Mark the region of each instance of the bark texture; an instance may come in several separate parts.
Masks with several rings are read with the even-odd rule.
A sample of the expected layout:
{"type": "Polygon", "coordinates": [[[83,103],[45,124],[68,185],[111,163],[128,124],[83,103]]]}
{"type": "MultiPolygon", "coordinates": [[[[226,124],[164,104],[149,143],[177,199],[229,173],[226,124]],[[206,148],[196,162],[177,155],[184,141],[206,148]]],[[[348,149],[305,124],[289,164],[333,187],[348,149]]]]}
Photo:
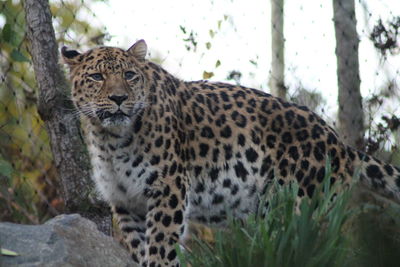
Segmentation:
{"type": "Polygon", "coordinates": [[[77,213],[94,221],[102,232],[109,234],[111,229],[111,217],[108,207],[104,204],[91,197],[94,193],[94,185],[90,177],[90,162],[83,139],[80,133],[80,126],[79,121],[73,114],[74,108],[68,96],[69,86],[58,63],[59,59],[57,42],[56,42],[48,0],[24,0],[24,6],[27,29],[27,34],[30,45],[30,53],[32,57],[36,80],[39,88],[38,111],[46,126],[50,141],[54,162],[58,171],[58,176],[61,182],[63,195],[68,212],[77,213]]]}
{"type": "Polygon", "coordinates": [[[271,0],[271,51],[272,49],[271,70],[269,84],[272,94],[281,98],[286,99],[287,90],[285,86],[284,77],[284,11],[284,0],[271,0]]]}
{"type": "Polygon", "coordinates": [[[354,0],[333,0],[334,20],[336,40],[337,70],[339,92],[338,90],[339,111],[338,115],[339,119],[339,131],[343,139],[347,144],[359,149],[363,148],[364,122],[364,118],[362,106],[362,99],[360,91],[359,61],[358,58],[358,47],[359,41],[356,28],[355,5],[354,0]]]}

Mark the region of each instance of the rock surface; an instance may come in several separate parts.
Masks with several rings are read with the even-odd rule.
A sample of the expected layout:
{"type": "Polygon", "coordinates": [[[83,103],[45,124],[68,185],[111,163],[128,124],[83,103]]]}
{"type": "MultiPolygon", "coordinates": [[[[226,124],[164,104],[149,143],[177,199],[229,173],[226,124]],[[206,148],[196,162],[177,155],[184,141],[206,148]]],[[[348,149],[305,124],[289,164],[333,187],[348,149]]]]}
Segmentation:
{"type": "Polygon", "coordinates": [[[24,266],[22,267],[44,266],[48,267],[63,266],[135,266],[131,260],[127,251],[120,246],[116,241],[109,237],[98,231],[94,223],[76,214],[71,215],[61,215],[54,218],[42,225],[24,225],[9,223],[0,223],[0,247],[19,253],[19,255],[14,257],[8,256],[0,256],[0,266],[24,266]]]}

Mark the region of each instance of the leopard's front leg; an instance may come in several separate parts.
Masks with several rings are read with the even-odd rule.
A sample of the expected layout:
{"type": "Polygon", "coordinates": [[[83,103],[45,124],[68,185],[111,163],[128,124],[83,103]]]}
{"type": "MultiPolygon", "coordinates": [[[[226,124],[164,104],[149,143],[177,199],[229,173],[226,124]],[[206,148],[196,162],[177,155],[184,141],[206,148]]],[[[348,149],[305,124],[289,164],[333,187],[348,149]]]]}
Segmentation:
{"type": "Polygon", "coordinates": [[[148,202],[148,211],[146,216],[145,253],[145,261],[141,266],[180,266],[175,247],[178,242],[183,240],[184,235],[187,225],[186,219],[187,207],[187,193],[188,185],[186,180],[180,176],[177,176],[164,181],[153,190],[150,192],[148,202]]]}
{"type": "Polygon", "coordinates": [[[140,263],[145,255],[145,234],[146,230],[145,221],[145,216],[136,214],[121,206],[112,206],[112,211],[123,236],[124,241],[128,248],[132,258],[136,263],[140,263]]]}

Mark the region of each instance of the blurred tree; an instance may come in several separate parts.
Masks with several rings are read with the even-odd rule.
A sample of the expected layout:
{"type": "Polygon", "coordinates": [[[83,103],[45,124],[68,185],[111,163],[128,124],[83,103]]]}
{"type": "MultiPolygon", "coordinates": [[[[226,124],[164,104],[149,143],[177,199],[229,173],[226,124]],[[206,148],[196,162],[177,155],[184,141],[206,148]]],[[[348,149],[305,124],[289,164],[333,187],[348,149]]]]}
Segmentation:
{"type": "Polygon", "coordinates": [[[400,38],[400,16],[391,18],[391,20],[384,24],[380,18],[377,23],[374,27],[370,35],[370,38],[374,45],[379,51],[384,58],[386,58],[388,52],[392,55],[398,54],[400,51],[400,46],[398,41],[400,38]]]}
{"type": "Polygon", "coordinates": [[[287,88],[285,87],[284,74],[284,42],[285,44],[284,35],[284,0],[271,0],[271,47],[272,51],[271,56],[271,70],[270,74],[269,85],[271,89],[272,94],[286,100],[287,88]]]}
{"type": "MultiPolygon", "coordinates": [[[[370,30],[369,36],[381,59],[380,71],[384,74],[386,81],[375,93],[367,97],[364,101],[365,108],[368,112],[367,129],[367,137],[366,148],[369,153],[373,154],[386,161],[399,165],[400,161],[400,153],[399,149],[400,139],[400,118],[396,109],[398,107],[400,98],[399,81],[399,71],[394,68],[389,62],[400,54],[400,16],[390,17],[385,21],[378,19],[370,30]]],[[[368,13],[368,6],[363,2],[364,13],[368,13]]]]}
{"type": "MultiPolygon", "coordinates": [[[[26,223],[39,223],[63,210],[60,188],[49,144],[49,138],[43,123],[37,111],[37,87],[29,53],[27,49],[26,26],[22,1],[14,0],[0,1],[0,55],[0,194],[0,221],[5,220],[26,223]],[[6,174],[2,173],[2,168],[6,168],[6,174]]],[[[100,44],[107,36],[103,28],[93,26],[93,21],[89,22],[88,15],[92,14],[89,5],[97,0],[70,0],[68,1],[50,1],[50,5],[53,22],[57,35],[57,42],[69,44],[94,45],[100,44]],[[79,15],[83,10],[86,14],[84,19],[79,15]]],[[[68,96],[68,90],[62,94],[68,96]]]]}
{"type": "Polygon", "coordinates": [[[355,11],[355,7],[354,0],[333,0],[334,21],[336,40],[337,69],[338,85],[339,89],[338,93],[339,109],[338,115],[339,119],[339,131],[345,143],[359,149],[363,149],[364,123],[364,116],[362,106],[362,99],[360,89],[360,77],[359,72],[358,49],[359,40],[357,35],[355,11]]]}

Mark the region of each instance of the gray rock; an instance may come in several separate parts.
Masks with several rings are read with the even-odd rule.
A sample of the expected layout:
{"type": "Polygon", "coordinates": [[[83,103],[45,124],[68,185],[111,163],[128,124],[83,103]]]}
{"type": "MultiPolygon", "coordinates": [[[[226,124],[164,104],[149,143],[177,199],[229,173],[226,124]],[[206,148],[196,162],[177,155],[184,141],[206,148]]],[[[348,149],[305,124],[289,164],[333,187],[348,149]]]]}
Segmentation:
{"type": "Polygon", "coordinates": [[[126,250],[119,245],[116,241],[97,230],[96,225],[92,222],[76,214],[71,215],[61,215],[54,218],[42,225],[24,225],[9,223],[0,223],[0,246],[18,253],[20,255],[15,257],[5,256],[0,256],[0,266],[24,266],[22,267],[44,266],[48,267],[63,266],[135,266],[126,250]]]}

